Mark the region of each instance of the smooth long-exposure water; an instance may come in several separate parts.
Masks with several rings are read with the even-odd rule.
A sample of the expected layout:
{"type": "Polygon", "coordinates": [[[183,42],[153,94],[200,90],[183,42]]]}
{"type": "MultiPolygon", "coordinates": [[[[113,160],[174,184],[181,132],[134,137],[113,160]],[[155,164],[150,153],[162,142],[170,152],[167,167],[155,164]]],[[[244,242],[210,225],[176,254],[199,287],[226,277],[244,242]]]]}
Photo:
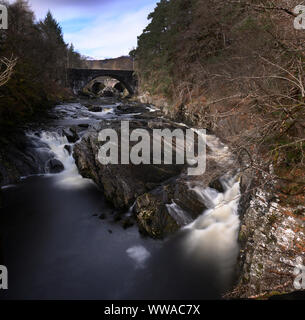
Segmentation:
{"type": "MultiPolygon", "coordinates": [[[[209,205],[206,212],[175,235],[166,241],[158,241],[141,237],[136,226],[124,230],[119,223],[114,222],[111,205],[105,201],[103,194],[92,181],[82,178],[79,174],[72,155],[65,149],[66,145],[74,146],[57,130],[67,126],[87,123],[91,124],[103,118],[115,118],[116,104],[104,106],[104,111],[96,113],[90,112],[80,103],[60,105],[54,112],[61,116],[47,128],[41,128],[38,133],[28,131],[28,138],[33,140],[38,154],[47,158],[46,154],[59,160],[64,164],[65,170],[58,174],[46,174],[24,178],[17,185],[2,188],[4,207],[0,216],[0,232],[4,255],[4,262],[8,269],[9,277],[9,289],[1,293],[2,299],[190,299],[218,298],[229,280],[233,270],[237,253],[237,233],[239,222],[237,211],[239,196],[239,185],[234,179],[222,181],[226,191],[221,194],[212,189],[198,190],[195,186],[191,186],[209,205]],[[106,219],[98,219],[103,212],[106,219]]],[[[226,155],[227,149],[215,138],[210,137],[208,142],[222,154],[226,155]]],[[[170,210],[175,210],[174,203],[170,210]]]]}

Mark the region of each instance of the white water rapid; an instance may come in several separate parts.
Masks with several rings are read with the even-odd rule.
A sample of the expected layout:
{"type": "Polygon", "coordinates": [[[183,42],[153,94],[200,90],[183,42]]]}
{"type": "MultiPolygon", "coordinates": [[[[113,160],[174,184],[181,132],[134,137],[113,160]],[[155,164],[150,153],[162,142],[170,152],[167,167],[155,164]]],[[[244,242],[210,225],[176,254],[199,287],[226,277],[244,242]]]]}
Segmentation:
{"type": "MultiPolygon", "coordinates": [[[[59,187],[66,188],[81,188],[93,183],[90,179],[86,179],[82,177],[79,173],[74,160],[72,153],[73,148],[74,144],[68,142],[67,137],[55,131],[41,131],[39,141],[48,146],[48,148],[41,147],[37,148],[37,152],[42,153],[51,153],[55,159],[60,161],[63,165],[64,169],[62,172],[55,174],[56,179],[56,183],[59,187]],[[64,146],[68,146],[71,150],[70,154],[64,146]]],[[[28,134],[28,136],[33,137],[33,134],[28,134]]],[[[48,172],[46,175],[50,175],[48,172]]],[[[48,171],[48,168],[45,169],[48,171]]]]}

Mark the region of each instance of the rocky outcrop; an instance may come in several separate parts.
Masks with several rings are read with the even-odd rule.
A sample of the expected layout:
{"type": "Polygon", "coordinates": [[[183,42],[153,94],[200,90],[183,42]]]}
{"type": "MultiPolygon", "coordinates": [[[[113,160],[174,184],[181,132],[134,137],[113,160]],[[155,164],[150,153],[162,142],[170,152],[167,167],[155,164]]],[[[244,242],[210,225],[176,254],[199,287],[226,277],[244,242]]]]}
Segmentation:
{"type": "MultiPolygon", "coordinates": [[[[201,176],[189,176],[185,173],[187,169],[185,165],[166,165],[142,164],[138,165],[128,164],[115,164],[102,165],[98,159],[98,151],[101,144],[98,140],[99,131],[107,128],[116,129],[120,142],[121,136],[121,122],[116,120],[110,121],[102,121],[90,129],[74,147],[74,157],[80,173],[85,177],[93,179],[97,185],[102,188],[107,199],[113,203],[115,207],[127,209],[134,204],[134,211],[141,231],[147,233],[154,238],[162,238],[172,233],[197,217],[205,210],[205,205],[189,187],[194,184],[204,187],[211,186],[221,189],[221,184],[216,180],[229,170],[216,163],[214,158],[208,156],[206,173],[201,176]]],[[[148,112],[138,116],[129,122],[130,132],[134,129],[144,129],[152,135],[153,129],[167,129],[186,128],[167,120],[158,118],[154,112],[154,117],[148,112]]],[[[120,108],[122,112],[130,113],[133,107],[120,108]]],[[[137,143],[130,143],[131,148],[137,143]]],[[[152,144],[150,150],[153,150],[152,144]]]]}
{"type": "Polygon", "coordinates": [[[57,159],[50,159],[47,163],[48,171],[51,173],[59,173],[64,170],[64,165],[57,159]]]}
{"type": "MultiPolygon", "coordinates": [[[[103,121],[99,124],[88,130],[88,132],[82,139],[80,143],[76,144],[74,148],[74,156],[80,172],[83,176],[93,179],[99,186],[103,188],[105,195],[117,208],[130,207],[138,196],[152,189],[168,179],[179,174],[183,167],[178,165],[168,165],[164,166],[158,165],[138,165],[136,166],[132,164],[120,165],[108,164],[110,165],[103,165],[99,162],[98,157],[99,147],[101,143],[98,142],[98,134],[102,129],[109,128],[116,128],[120,139],[120,121],[113,121],[110,123],[103,121]]],[[[130,122],[130,130],[137,128],[144,128],[143,122],[139,121],[130,122]]]]}
{"type": "MultiPolygon", "coordinates": [[[[280,300],[282,295],[288,292],[294,292],[296,289],[293,284],[296,277],[294,271],[298,256],[305,264],[305,206],[298,206],[284,205],[279,202],[279,198],[274,187],[279,182],[270,175],[261,177],[261,173],[250,169],[243,171],[245,167],[251,167],[249,163],[244,166],[241,162],[240,167],[241,173],[241,197],[239,207],[239,214],[241,223],[239,235],[240,253],[238,258],[236,283],[232,291],[225,295],[225,298],[245,298],[266,299],[270,297],[278,297],[280,300]]],[[[212,111],[204,108],[205,103],[199,104],[201,109],[190,106],[186,107],[182,105],[173,108],[161,97],[155,97],[146,93],[137,98],[143,103],[149,103],[157,105],[170,118],[196,126],[208,126],[216,135],[225,139],[246,130],[249,126],[249,120],[240,113],[238,117],[234,116],[228,117],[219,117],[217,123],[210,124],[206,116],[212,117],[212,111]]],[[[289,295],[284,295],[283,299],[297,295],[293,293],[289,295]]]]}
{"type": "Polygon", "coordinates": [[[22,130],[15,130],[11,132],[6,132],[4,136],[3,134],[0,141],[0,186],[12,184],[17,182],[21,176],[39,173],[44,165],[36,156],[35,151],[36,146],[35,146],[34,142],[27,138],[22,130]]]}
{"type": "Polygon", "coordinates": [[[189,189],[189,183],[191,183],[185,175],[182,175],[174,179],[153,190],[138,197],[135,203],[135,210],[138,220],[140,229],[156,238],[161,238],[170,234],[178,230],[182,226],[186,225],[202,214],[206,207],[204,203],[197,197],[195,192],[189,189]]]}
{"type": "Polygon", "coordinates": [[[89,106],[88,109],[89,111],[94,112],[99,112],[103,111],[103,108],[101,106],[97,106],[91,105],[93,106],[89,106]]]}
{"type": "Polygon", "coordinates": [[[75,143],[79,138],[78,131],[77,133],[77,128],[73,126],[67,129],[63,129],[62,131],[64,136],[66,136],[69,143],[75,143]]]}
{"type": "Polygon", "coordinates": [[[305,207],[296,208],[280,206],[278,197],[273,193],[269,193],[259,188],[253,196],[249,206],[245,211],[242,218],[239,239],[241,249],[238,262],[240,270],[239,277],[237,284],[233,290],[227,297],[232,298],[267,298],[271,296],[284,294],[285,293],[295,291],[294,282],[296,277],[294,270],[297,264],[297,259],[299,256],[303,262],[305,260],[304,249],[305,227],[305,207]]]}
{"type": "MultiPolygon", "coordinates": [[[[104,189],[105,195],[117,208],[126,207],[130,207],[134,201],[136,197],[152,189],[168,179],[180,173],[183,166],[169,165],[165,166],[157,165],[140,165],[136,166],[132,164],[120,165],[102,165],[98,159],[98,154],[100,143],[98,141],[98,134],[102,129],[109,128],[116,128],[120,139],[120,121],[113,121],[110,123],[103,121],[99,124],[88,130],[88,132],[83,138],[80,143],[76,144],[74,150],[74,156],[80,172],[83,176],[93,179],[97,184],[104,189]]],[[[137,128],[144,128],[144,122],[137,120],[130,123],[130,130],[137,128]]],[[[120,147],[119,152],[120,155],[120,147]]]]}

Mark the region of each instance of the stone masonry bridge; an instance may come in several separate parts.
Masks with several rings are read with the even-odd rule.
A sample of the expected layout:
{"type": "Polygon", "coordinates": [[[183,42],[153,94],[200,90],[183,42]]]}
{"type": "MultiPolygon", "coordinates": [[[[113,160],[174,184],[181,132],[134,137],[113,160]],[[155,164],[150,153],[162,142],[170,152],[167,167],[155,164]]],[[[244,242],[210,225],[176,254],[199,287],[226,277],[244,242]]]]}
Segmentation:
{"type": "Polygon", "coordinates": [[[74,93],[78,93],[91,81],[99,77],[108,77],[113,78],[121,82],[125,87],[128,91],[130,95],[133,95],[135,92],[137,84],[137,81],[133,70],[123,70],[89,69],[74,69],[70,68],[72,69],[68,69],[68,81],[69,85],[74,92],[74,93]]]}

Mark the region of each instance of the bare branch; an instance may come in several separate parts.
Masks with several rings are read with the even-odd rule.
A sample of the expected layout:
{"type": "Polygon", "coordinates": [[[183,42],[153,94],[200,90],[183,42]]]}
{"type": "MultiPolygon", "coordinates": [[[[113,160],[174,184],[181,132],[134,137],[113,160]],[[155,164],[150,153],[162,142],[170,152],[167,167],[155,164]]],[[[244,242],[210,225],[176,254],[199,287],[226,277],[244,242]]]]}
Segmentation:
{"type": "Polygon", "coordinates": [[[0,87],[6,84],[9,80],[10,79],[13,72],[13,70],[17,62],[17,58],[14,58],[13,56],[9,59],[4,57],[0,59],[0,87]]]}

